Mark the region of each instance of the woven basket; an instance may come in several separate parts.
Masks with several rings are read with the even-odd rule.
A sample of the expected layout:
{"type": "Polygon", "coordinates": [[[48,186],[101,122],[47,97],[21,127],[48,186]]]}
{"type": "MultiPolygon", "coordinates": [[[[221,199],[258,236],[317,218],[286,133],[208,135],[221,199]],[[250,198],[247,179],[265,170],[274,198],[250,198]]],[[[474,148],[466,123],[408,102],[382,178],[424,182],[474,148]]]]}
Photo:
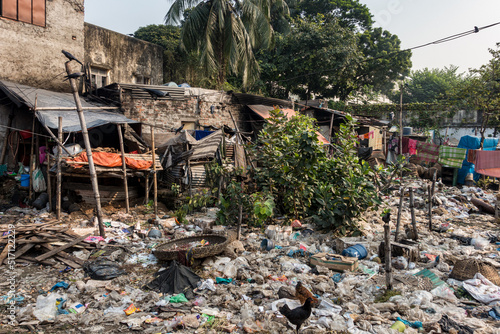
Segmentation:
{"type": "Polygon", "coordinates": [[[194,258],[203,258],[213,256],[222,253],[226,247],[228,240],[226,236],[220,235],[215,235],[203,235],[188,237],[172,240],[157,247],[153,254],[161,261],[168,261],[177,259],[179,251],[191,251],[191,256],[194,258]],[[203,240],[208,241],[208,246],[194,247],[190,248],[187,245],[193,242],[199,242],[203,240]]]}
{"type": "Polygon", "coordinates": [[[494,267],[479,260],[475,259],[467,259],[463,260],[460,260],[456,262],[452,271],[448,277],[463,281],[465,280],[472,279],[476,273],[480,273],[494,284],[500,286],[500,277],[498,273],[494,267]]]}

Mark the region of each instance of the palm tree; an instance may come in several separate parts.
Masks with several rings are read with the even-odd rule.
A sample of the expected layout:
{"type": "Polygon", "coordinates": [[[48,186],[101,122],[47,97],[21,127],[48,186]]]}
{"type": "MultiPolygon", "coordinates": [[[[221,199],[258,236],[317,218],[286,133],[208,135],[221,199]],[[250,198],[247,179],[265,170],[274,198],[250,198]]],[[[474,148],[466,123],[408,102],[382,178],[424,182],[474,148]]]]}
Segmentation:
{"type": "Polygon", "coordinates": [[[205,1],[195,0],[175,0],[165,18],[166,24],[178,24],[185,10],[192,8],[182,28],[181,39],[181,45],[187,52],[199,52],[201,63],[208,73],[215,74],[217,87],[221,88],[225,81],[228,73],[242,76],[244,86],[246,86],[259,78],[259,67],[252,50],[262,48],[270,48],[273,43],[273,30],[270,23],[271,9],[279,8],[282,12],[287,13],[288,8],[284,0],[209,0],[205,1]]]}

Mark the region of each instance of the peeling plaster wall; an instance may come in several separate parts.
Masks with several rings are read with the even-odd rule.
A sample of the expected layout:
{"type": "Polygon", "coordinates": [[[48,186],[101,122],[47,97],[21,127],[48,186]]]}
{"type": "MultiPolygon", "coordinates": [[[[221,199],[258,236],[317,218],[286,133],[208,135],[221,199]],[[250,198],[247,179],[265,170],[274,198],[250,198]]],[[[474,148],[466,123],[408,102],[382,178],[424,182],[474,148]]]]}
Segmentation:
{"type": "MultiPolygon", "coordinates": [[[[183,122],[196,122],[197,128],[203,130],[203,126],[212,126],[219,128],[226,125],[234,129],[234,124],[229,113],[230,110],[240,129],[244,129],[243,112],[243,106],[234,101],[232,95],[225,92],[211,91],[212,93],[195,96],[188,96],[183,100],[165,100],[139,99],[133,99],[130,94],[124,93],[123,98],[122,109],[126,117],[142,122],[146,125],[154,125],[159,127],[154,133],[169,135],[173,134],[170,130],[180,127],[183,122]],[[212,114],[210,106],[214,106],[214,111],[212,114]]],[[[143,126],[143,133],[150,134],[150,128],[147,126],[143,126]]]]}
{"type": "MultiPolygon", "coordinates": [[[[77,58],[83,61],[84,55],[84,39],[83,30],[84,22],[83,1],[77,0],[46,0],[46,26],[42,27],[0,17],[0,79],[12,81],[31,86],[57,91],[69,91],[70,87],[67,82],[63,82],[61,73],[65,70],[64,64],[67,59],[61,52],[62,49],[69,51],[77,58]]],[[[79,64],[73,62],[72,67],[76,71],[80,69],[79,64]]]]}
{"type": "Polygon", "coordinates": [[[150,84],[159,85],[163,84],[163,50],[160,46],[131,37],[87,23],[85,23],[85,62],[93,66],[110,70],[109,75],[109,82],[134,83],[134,75],[138,74],[152,78],[150,84]]]}

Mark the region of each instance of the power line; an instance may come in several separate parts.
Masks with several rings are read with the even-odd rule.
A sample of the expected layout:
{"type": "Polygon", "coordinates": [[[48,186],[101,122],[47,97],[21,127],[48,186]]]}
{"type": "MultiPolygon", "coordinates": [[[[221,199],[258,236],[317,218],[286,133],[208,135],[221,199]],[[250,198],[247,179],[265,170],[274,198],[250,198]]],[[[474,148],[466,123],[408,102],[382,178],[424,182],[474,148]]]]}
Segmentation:
{"type": "MultiPolygon", "coordinates": [[[[500,24],[500,21],[492,24],[481,27],[474,26],[474,29],[463,32],[439,39],[438,40],[420,45],[406,49],[392,52],[385,55],[380,56],[366,59],[357,63],[359,65],[371,61],[387,57],[391,57],[398,54],[425,47],[444,43],[467,36],[476,33],[480,31],[500,24]]],[[[325,72],[329,72],[344,68],[351,65],[343,65],[331,69],[327,69],[300,75],[293,77],[285,79],[278,80],[274,80],[274,82],[283,82],[306,76],[323,73],[325,72]]]]}

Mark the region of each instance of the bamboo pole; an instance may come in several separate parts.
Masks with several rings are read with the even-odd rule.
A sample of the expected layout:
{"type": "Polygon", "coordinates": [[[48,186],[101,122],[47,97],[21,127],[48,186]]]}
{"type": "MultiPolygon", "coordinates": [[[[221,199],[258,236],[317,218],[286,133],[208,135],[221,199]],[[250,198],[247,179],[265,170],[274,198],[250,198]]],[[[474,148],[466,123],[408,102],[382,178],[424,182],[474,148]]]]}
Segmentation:
{"type": "Polygon", "coordinates": [[[150,192],[149,185],[149,173],[147,170],[145,173],[145,204],[148,205],[149,203],[149,190],[150,192]]]}
{"type": "MultiPolygon", "coordinates": [[[[56,199],[56,215],[58,220],[60,220],[61,216],[61,189],[62,177],[61,173],[62,151],[62,147],[58,145],[57,167],[57,178],[56,199]]],[[[62,117],[58,117],[58,136],[61,143],[62,141],[62,135],[63,137],[62,128],[62,117]]]]}
{"type": "Polygon", "coordinates": [[[64,150],[68,156],[73,157],[73,156],[64,146],[62,142],[62,137],[60,141],[44,123],[40,122],[42,125],[46,130],[59,147],[63,149],[61,150],[64,150]]]}
{"type": "Polygon", "coordinates": [[[117,128],[120,146],[120,147],[122,162],[123,173],[124,183],[125,198],[126,204],[126,213],[129,213],[130,209],[129,204],[129,200],[128,185],[126,165],[125,160],[124,143],[123,139],[122,128],[120,124],[117,124],[117,128]]]}
{"type": "Polygon", "coordinates": [[[51,169],[50,162],[50,151],[47,137],[45,140],[47,164],[47,190],[49,198],[49,212],[52,212],[53,208],[52,191],[51,179],[50,174],[50,167],[51,169]]]}
{"type": "Polygon", "coordinates": [[[428,201],[429,201],[428,205],[429,227],[429,231],[433,230],[432,229],[432,200],[431,185],[427,185],[428,197],[428,201]]]}
{"type": "Polygon", "coordinates": [[[410,187],[410,204],[411,218],[413,231],[414,239],[416,242],[418,239],[418,230],[416,224],[416,220],[414,206],[414,194],[413,189],[414,188],[410,187]]]}
{"type": "Polygon", "coordinates": [[[385,223],[387,224],[384,224],[384,232],[385,244],[384,242],[385,250],[385,259],[386,281],[386,286],[388,290],[392,290],[393,286],[392,274],[391,253],[390,229],[390,227],[389,223],[385,223]]]}
{"type": "Polygon", "coordinates": [[[434,197],[435,191],[435,185],[437,177],[437,170],[435,170],[433,174],[432,180],[431,193],[432,198],[434,197]]]}
{"type": "MultiPolygon", "coordinates": [[[[95,201],[96,199],[96,210],[99,228],[99,232],[101,237],[105,238],[105,232],[103,223],[101,206],[100,197],[98,186],[98,182],[93,159],[91,146],[89,140],[88,131],[80,99],[78,93],[75,80],[74,78],[69,78],[69,80],[72,90],[80,122],[83,137],[87,153],[87,156],[89,164],[89,170],[95,201]]],[[[69,76],[71,74],[71,70],[69,64],[70,60],[65,63],[67,75],[69,76]]]]}
{"type": "MultiPolygon", "coordinates": [[[[34,175],[35,165],[34,149],[35,143],[35,134],[34,136],[35,128],[35,118],[34,116],[32,121],[31,138],[30,159],[30,180],[29,191],[29,195],[28,195],[30,200],[33,200],[32,196],[33,196],[34,175]]],[[[35,107],[36,105],[36,97],[35,99],[35,107]]]]}
{"type": "Polygon", "coordinates": [[[151,132],[152,151],[153,171],[153,176],[154,206],[154,211],[156,217],[158,215],[157,190],[157,173],[155,159],[155,145],[154,128],[150,126],[151,132]]]}
{"type": "Polygon", "coordinates": [[[404,192],[404,188],[402,187],[400,187],[400,198],[398,210],[397,220],[395,236],[395,241],[398,242],[399,238],[400,223],[401,219],[401,215],[403,203],[404,192]]]}

